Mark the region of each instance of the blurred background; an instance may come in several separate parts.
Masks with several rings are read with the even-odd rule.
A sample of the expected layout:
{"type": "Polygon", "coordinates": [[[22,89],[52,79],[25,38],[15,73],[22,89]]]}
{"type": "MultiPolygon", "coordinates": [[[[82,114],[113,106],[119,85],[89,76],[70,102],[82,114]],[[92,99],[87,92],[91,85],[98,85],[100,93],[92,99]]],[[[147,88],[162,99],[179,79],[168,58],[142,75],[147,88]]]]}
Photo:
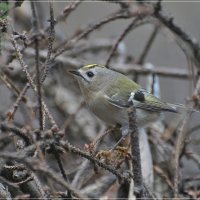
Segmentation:
{"type": "MultiPolygon", "coordinates": [[[[66,71],[88,64],[95,63],[105,65],[114,45],[134,18],[114,20],[92,31],[84,37],[79,40],[75,38],[90,27],[113,13],[118,11],[120,7],[118,3],[111,3],[103,1],[94,2],[84,1],[77,1],[61,2],[53,2],[54,16],[57,22],[55,29],[55,39],[53,45],[52,57],[67,44],[69,44],[67,50],[60,54],[50,65],[49,73],[43,84],[42,92],[43,98],[51,114],[59,127],[65,130],[65,137],[74,145],[82,149],[88,144],[95,140],[98,134],[105,131],[106,125],[94,116],[85,105],[77,83],[73,77],[66,71]],[[70,8],[75,5],[73,9],[70,8]]],[[[191,98],[195,88],[193,72],[196,76],[197,71],[195,67],[191,67],[187,58],[182,50],[177,44],[176,39],[170,31],[160,23],[153,20],[149,17],[150,22],[133,29],[126,36],[119,44],[109,64],[110,68],[124,73],[150,91],[152,83],[152,77],[156,77],[158,88],[155,94],[167,102],[192,106],[191,98]],[[157,70],[166,70],[174,75],[158,75],[151,73],[141,73],[140,70],[149,68],[157,70]],[[152,43],[143,61],[138,63],[154,31],[152,43]],[[178,77],[174,71],[184,75],[178,77]]],[[[146,129],[141,128],[141,137],[143,174],[146,184],[160,197],[173,197],[174,161],[175,147],[182,118],[173,114],[166,114],[158,121],[151,125],[146,129]],[[155,136],[162,142],[153,141],[155,136]],[[159,151],[158,145],[160,145],[163,152],[159,151]],[[169,138],[162,139],[163,134],[169,138]]],[[[16,57],[8,35],[1,33],[1,46],[0,65],[1,69],[0,92],[0,112],[2,121],[8,120],[8,114],[17,98],[16,91],[3,79],[8,78],[21,91],[26,84],[27,80],[16,57]]],[[[199,125],[200,113],[194,113],[190,119],[187,127],[188,135],[183,155],[181,161],[179,174],[181,178],[180,192],[183,197],[194,197],[193,191],[198,197],[200,188],[199,179],[191,179],[199,174],[200,161],[199,134],[199,125]]],[[[199,13],[200,2],[168,2],[162,1],[162,12],[173,18],[173,22],[179,26],[197,43],[200,39],[200,17],[199,13]]],[[[22,53],[25,62],[31,75],[35,73],[34,45],[29,45],[34,33],[32,22],[33,18],[29,1],[24,1],[21,6],[11,10],[8,15],[8,19],[16,32],[27,37],[28,45],[22,53]]],[[[31,88],[26,92],[27,102],[21,102],[11,122],[15,125],[33,130],[39,128],[37,96],[31,88]]],[[[72,185],[90,197],[93,191],[89,186],[93,180],[100,180],[92,171],[93,167],[87,170],[90,177],[85,178],[85,182],[81,179],[74,180],[79,169],[77,165],[81,165],[84,159],[76,158],[71,155],[64,155],[62,159],[72,185]],[[81,181],[79,185],[77,180],[81,181]]],[[[35,5],[39,18],[40,47],[40,66],[45,62],[48,49],[48,32],[46,28],[49,26],[49,3],[37,1],[35,5]]],[[[113,179],[112,183],[105,192],[96,192],[95,198],[105,196],[109,198],[119,196],[118,188],[122,187],[113,179]]],[[[105,137],[98,148],[100,150],[110,147],[119,136],[119,132],[105,137]]],[[[55,170],[59,171],[52,156],[48,154],[47,158],[49,163],[55,170]]],[[[144,4],[128,1],[127,4],[135,10],[144,4]]],[[[17,40],[20,50],[24,48],[23,40],[17,40]]],[[[46,129],[52,126],[46,117],[46,129]]],[[[8,1],[10,6],[15,4],[8,1]]]]}

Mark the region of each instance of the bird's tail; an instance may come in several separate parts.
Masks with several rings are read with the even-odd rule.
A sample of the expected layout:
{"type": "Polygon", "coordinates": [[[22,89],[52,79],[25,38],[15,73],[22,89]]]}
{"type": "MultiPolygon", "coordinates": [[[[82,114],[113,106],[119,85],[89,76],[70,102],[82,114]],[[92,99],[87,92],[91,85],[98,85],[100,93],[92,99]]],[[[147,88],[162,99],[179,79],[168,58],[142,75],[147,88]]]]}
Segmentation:
{"type": "Polygon", "coordinates": [[[194,112],[200,112],[198,110],[191,108],[181,104],[174,104],[168,103],[169,106],[174,109],[175,112],[181,114],[185,114],[191,112],[191,113],[194,112]]]}

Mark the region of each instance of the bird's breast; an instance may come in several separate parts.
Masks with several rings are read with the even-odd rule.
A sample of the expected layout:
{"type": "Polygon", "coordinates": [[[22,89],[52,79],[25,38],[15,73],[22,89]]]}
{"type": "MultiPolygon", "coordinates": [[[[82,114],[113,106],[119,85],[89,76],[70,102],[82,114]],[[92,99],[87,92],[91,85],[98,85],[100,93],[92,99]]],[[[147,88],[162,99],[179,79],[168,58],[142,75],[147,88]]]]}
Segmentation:
{"type": "Polygon", "coordinates": [[[123,124],[127,123],[128,119],[127,110],[126,108],[120,108],[116,106],[113,105],[106,100],[103,95],[99,95],[98,97],[94,99],[90,99],[90,101],[88,101],[88,105],[91,111],[100,119],[108,124],[114,125],[117,124],[123,124]]]}

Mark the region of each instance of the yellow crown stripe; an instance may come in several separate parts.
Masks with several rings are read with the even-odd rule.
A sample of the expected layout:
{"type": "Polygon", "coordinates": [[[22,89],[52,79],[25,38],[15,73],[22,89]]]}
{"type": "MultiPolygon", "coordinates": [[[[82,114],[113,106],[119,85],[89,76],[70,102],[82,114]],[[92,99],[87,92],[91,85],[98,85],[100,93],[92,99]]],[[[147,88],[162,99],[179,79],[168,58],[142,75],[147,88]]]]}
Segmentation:
{"type": "Polygon", "coordinates": [[[90,64],[88,65],[87,65],[83,68],[86,68],[90,69],[95,67],[96,66],[98,65],[96,64],[90,64]]]}
{"type": "Polygon", "coordinates": [[[85,66],[82,68],[87,69],[91,69],[97,66],[100,67],[105,68],[105,66],[96,64],[90,64],[85,66]]]}

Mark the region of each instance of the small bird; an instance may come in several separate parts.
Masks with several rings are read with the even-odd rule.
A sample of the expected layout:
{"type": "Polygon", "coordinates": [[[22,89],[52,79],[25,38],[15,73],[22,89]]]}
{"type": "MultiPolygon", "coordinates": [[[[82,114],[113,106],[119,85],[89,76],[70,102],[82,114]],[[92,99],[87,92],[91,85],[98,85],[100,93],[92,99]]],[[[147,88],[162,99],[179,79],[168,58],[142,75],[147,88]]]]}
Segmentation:
{"type": "Polygon", "coordinates": [[[130,105],[131,100],[136,109],[137,122],[139,126],[143,126],[148,123],[154,121],[159,118],[161,112],[167,111],[168,112],[179,113],[176,105],[167,103],[162,101],[158,98],[148,92],[139,85],[124,75],[120,73],[113,70],[109,69],[104,66],[96,64],[91,64],[82,67],[78,70],[68,71],[73,74],[74,74],[78,82],[86,103],[90,109],[95,115],[108,124],[113,125],[117,124],[121,125],[122,135],[121,139],[117,143],[117,145],[126,137],[129,132],[129,123],[128,114],[127,110],[130,105]]]}

